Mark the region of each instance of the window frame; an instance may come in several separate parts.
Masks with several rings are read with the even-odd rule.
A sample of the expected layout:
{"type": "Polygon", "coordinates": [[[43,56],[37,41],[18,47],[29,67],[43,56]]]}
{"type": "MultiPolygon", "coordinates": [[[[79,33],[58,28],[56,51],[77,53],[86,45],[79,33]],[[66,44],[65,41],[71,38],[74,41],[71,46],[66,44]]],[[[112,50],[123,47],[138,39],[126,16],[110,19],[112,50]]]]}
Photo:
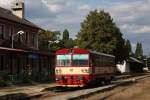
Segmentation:
{"type": "Polygon", "coordinates": [[[32,36],[31,38],[33,39],[31,41],[33,42],[31,42],[34,47],[35,43],[36,33],[34,32],[33,31],[32,36]]]}
{"type": "Polygon", "coordinates": [[[5,33],[5,24],[0,24],[0,26],[2,30],[0,33],[0,39],[4,39],[5,33]],[[2,33],[1,34],[1,32],[2,32],[2,33]]]}
{"type": "Polygon", "coordinates": [[[58,67],[68,67],[72,66],[71,57],[73,55],[69,54],[62,54],[64,55],[61,54],[56,56],[56,66],[58,67]],[[70,59],[59,59],[61,58],[58,59],[57,57],[61,55],[61,56],[66,55],[70,55],[70,59]],[[65,65],[64,60],[65,61],[69,61],[69,65],[67,66],[65,65]],[[63,63],[64,63],[63,65],[62,63],[63,63]],[[62,62],[62,61],[63,61],[63,62],[62,62]]]}
{"type": "Polygon", "coordinates": [[[9,36],[12,36],[14,33],[14,26],[12,24],[9,29],[9,36]]]}
{"type": "Polygon", "coordinates": [[[90,61],[90,55],[88,54],[73,54],[72,57],[71,61],[72,60],[72,66],[77,67],[85,67],[89,66],[89,61],[90,63],[89,59],[90,61]],[[89,57],[87,59],[73,59],[73,55],[87,55],[89,57]],[[81,63],[79,61],[84,61],[82,60],[87,61],[87,65],[81,66],[81,63]],[[74,60],[78,61],[78,63],[79,64],[75,66],[75,64],[73,64],[74,62],[74,60]]]}

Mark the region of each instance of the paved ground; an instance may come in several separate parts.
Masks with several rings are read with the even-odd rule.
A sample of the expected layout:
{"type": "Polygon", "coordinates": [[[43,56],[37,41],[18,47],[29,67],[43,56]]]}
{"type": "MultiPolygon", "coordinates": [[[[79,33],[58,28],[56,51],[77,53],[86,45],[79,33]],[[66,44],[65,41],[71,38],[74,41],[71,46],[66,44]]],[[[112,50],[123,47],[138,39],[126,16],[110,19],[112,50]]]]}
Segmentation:
{"type": "Polygon", "coordinates": [[[100,93],[93,95],[92,96],[85,99],[86,100],[150,100],[150,77],[143,79],[136,82],[136,83],[125,86],[120,86],[112,90],[106,92],[100,93]]]}
{"type": "Polygon", "coordinates": [[[2,88],[0,88],[0,96],[12,94],[19,93],[23,93],[29,95],[33,95],[38,93],[44,89],[46,88],[53,87],[57,84],[54,83],[49,83],[45,84],[37,84],[30,86],[14,86],[2,88]]]}

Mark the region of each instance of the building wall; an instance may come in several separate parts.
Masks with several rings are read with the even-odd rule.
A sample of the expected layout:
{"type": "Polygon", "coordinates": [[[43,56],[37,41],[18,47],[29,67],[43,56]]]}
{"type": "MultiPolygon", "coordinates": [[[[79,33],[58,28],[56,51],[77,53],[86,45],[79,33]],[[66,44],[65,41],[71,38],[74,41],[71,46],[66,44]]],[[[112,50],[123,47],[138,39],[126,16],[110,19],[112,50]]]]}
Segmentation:
{"type": "Polygon", "coordinates": [[[53,80],[54,78],[54,55],[44,55],[39,53],[33,52],[26,52],[12,51],[8,51],[8,49],[4,50],[1,50],[0,48],[0,80],[9,80],[13,81],[20,80],[25,80],[23,79],[27,76],[31,79],[35,81],[40,81],[53,80]]]}
{"type": "Polygon", "coordinates": [[[0,42],[4,40],[11,40],[11,34],[16,34],[18,31],[23,30],[25,33],[19,36],[19,35],[15,35],[14,37],[14,41],[19,41],[19,37],[20,37],[20,42],[29,47],[34,49],[38,49],[38,30],[39,29],[35,28],[25,25],[11,21],[4,19],[0,18],[0,25],[3,25],[4,27],[4,36],[3,40],[1,37],[0,42]]]}
{"type": "MultiPolygon", "coordinates": [[[[34,51],[37,50],[38,50],[38,34],[39,28],[36,28],[36,26],[32,27],[32,25],[26,25],[21,23],[10,20],[0,17],[0,25],[4,26],[3,37],[4,38],[0,37],[0,81],[1,79],[6,80],[23,80],[23,78],[27,75],[34,80],[46,80],[46,78],[50,76],[51,78],[52,79],[54,75],[54,55],[53,57],[49,54],[48,53],[44,53],[44,54],[39,51],[34,51]],[[25,45],[26,49],[22,47],[18,49],[18,48],[11,49],[11,40],[12,34],[15,34],[14,37],[14,48],[16,43],[16,45],[25,45]],[[17,31],[23,30],[25,33],[21,35],[17,35],[17,31]],[[6,41],[8,45],[9,44],[8,46],[2,44],[6,41]],[[4,48],[3,47],[7,47],[4,51],[4,48]]],[[[12,17],[16,20],[19,20],[14,18],[16,17],[12,17]]],[[[0,30],[0,36],[2,32],[0,30]]],[[[11,17],[12,15],[8,16],[11,17]]],[[[29,24],[31,22],[27,23],[29,24]]]]}

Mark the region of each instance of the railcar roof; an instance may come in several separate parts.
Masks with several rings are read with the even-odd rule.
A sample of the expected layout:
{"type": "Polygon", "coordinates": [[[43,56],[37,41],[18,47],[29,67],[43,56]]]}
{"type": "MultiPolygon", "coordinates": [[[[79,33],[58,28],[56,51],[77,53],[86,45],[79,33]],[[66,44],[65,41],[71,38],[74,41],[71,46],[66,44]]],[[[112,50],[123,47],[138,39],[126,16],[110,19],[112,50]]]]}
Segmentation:
{"type": "Polygon", "coordinates": [[[63,49],[56,51],[56,54],[67,54],[73,52],[71,53],[82,54],[88,54],[90,52],[88,50],[76,48],[73,48],[69,49],[63,49]]]}
{"type": "Polygon", "coordinates": [[[98,52],[94,51],[87,50],[83,49],[76,48],[73,48],[69,49],[63,49],[56,51],[56,54],[68,54],[69,52],[69,50],[74,50],[73,53],[82,54],[91,53],[105,56],[109,57],[113,57],[114,59],[115,56],[108,54],[98,52]]]}

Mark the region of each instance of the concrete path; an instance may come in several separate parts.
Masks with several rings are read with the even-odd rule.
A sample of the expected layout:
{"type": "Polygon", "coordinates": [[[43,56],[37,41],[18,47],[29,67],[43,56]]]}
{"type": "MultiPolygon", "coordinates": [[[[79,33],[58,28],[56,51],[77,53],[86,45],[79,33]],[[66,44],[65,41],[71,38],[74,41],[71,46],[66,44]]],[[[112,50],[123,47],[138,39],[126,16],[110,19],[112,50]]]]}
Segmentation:
{"type": "Polygon", "coordinates": [[[15,94],[19,93],[22,94],[20,93],[25,94],[26,94],[30,96],[31,94],[31,96],[34,95],[35,95],[41,92],[43,89],[53,87],[57,85],[54,83],[50,83],[48,84],[38,84],[30,86],[14,86],[2,88],[0,88],[0,97],[11,94],[15,94]]]}

